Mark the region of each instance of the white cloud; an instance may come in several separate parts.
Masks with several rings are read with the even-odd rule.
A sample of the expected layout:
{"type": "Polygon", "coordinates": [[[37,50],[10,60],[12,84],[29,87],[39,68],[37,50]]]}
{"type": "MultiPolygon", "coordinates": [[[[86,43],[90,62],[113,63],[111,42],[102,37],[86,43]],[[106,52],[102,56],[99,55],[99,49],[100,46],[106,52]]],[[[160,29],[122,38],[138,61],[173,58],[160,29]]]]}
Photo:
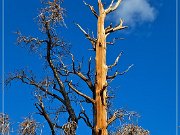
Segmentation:
{"type": "Polygon", "coordinates": [[[146,0],[124,0],[119,7],[115,13],[114,16],[118,22],[120,17],[124,19],[124,23],[128,24],[126,25],[135,26],[137,24],[141,24],[145,22],[153,22],[155,20],[156,16],[156,12],[155,8],[151,6],[149,2],[146,0]]]}

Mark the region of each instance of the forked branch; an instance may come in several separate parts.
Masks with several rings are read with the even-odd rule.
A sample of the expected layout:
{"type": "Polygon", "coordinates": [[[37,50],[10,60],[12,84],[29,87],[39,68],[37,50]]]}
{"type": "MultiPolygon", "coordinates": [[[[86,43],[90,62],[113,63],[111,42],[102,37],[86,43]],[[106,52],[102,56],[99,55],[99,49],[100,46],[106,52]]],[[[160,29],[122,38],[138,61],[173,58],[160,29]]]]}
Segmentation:
{"type": "Polygon", "coordinates": [[[83,119],[87,126],[89,126],[92,130],[93,126],[91,123],[89,118],[84,109],[82,105],[80,103],[80,105],[82,109],[82,110],[79,114],[78,119],[83,119]]]}
{"type": "Polygon", "coordinates": [[[107,120],[107,125],[109,125],[114,121],[119,118],[122,122],[126,116],[127,118],[128,116],[128,120],[132,120],[133,117],[138,117],[136,118],[140,117],[139,114],[133,111],[127,111],[123,109],[118,109],[120,110],[115,111],[113,115],[107,120]]]}
{"type": "Polygon", "coordinates": [[[112,0],[110,6],[105,10],[106,14],[108,14],[113,11],[117,9],[120,4],[122,0],[118,0],[114,5],[114,0],[112,0]]]}
{"type": "Polygon", "coordinates": [[[109,125],[118,118],[122,119],[124,115],[125,115],[124,110],[118,110],[115,112],[114,113],[107,121],[107,125],[109,125]]]}
{"type": "Polygon", "coordinates": [[[107,76],[106,79],[113,79],[118,75],[123,75],[128,72],[133,65],[134,64],[130,65],[127,69],[122,72],[118,72],[117,70],[114,74],[115,75],[109,76],[107,76]]]}
{"type": "MultiPolygon", "coordinates": [[[[74,57],[71,53],[72,58],[73,72],[75,74],[83,80],[88,86],[91,90],[92,91],[94,91],[94,86],[92,82],[91,83],[90,79],[87,78],[84,74],[79,71],[77,71],[75,67],[74,57]]],[[[89,72],[90,72],[90,71],[89,70],[89,72]]]]}
{"type": "Polygon", "coordinates": [[[121,18],[120,21],[119,25],[115,26],[116,27],[108,26],[105,30],[105,34],[108,35],[113,32],[127,28],[127,26],[123,26],[123,20],[121,18]]]}

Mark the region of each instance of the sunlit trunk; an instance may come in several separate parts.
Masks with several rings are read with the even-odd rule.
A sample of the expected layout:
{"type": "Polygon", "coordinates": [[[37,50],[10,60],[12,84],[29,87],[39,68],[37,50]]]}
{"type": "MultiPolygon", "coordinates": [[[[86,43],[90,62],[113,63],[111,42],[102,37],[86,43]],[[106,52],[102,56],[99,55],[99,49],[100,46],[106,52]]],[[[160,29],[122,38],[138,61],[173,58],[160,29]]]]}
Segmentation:
{"type": "Polygon", "coordinates": [[[106,15],[101,2],[99,2],[99,14],[97,26],[98,38],[96,45],[96,76],[95,89],[95,93],[94,97],[95,101],[94,108],[94,129],[93,134],[96,135],[107,135],[107,113],[106,94],[107,90],[106,89],[107,85],[106,78],[107,74],[106,55],[106,38],[104,26],[104,23],[106,15]]]}

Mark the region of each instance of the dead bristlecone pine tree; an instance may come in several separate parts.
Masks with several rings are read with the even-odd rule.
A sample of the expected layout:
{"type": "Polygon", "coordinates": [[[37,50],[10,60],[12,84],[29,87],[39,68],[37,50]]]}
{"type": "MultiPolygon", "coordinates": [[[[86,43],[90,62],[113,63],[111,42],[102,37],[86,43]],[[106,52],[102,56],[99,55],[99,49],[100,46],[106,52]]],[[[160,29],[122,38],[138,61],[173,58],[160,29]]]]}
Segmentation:
{"type": "MultiPolygon", "coordinates": [[[[19,70],[15,73],[11,73],[6,80],[7,85],[14,80],[18,80],[25,84],[34,87],[33,95],[36,100],[34,104],[38,112],[36,113],[43,117],[49,127],[51,135],[62,134],[62,132],[66,135],[75,135],[77,130],[84,130],[77,126],[80,120],[82,120],[86,126],[90,128],[92,132],[92,135],[110,135],[109,126],[118,119],[122,121],[126,119],[130,120],[131,117],[136,117],[136,113],[126,111],[123,109],[119,109],[112,112],[109,106],[110,98],[107,89],[110,84],[118,75],[123,75],[133,66],[131,65],[124,71],[112,73],[114,68],[118,63],[118,61],[122,54],[122,51],[111,65],[107,65],[106,58],[107,45],[112,45],[121,38],[114,38],[111,42],[107,41],[107,37],[113,33],[127,28],[128,27],[123,25],[123,19],[118,19],[120,20],[118,25],[114,26],[111,24],[106,26],[106,17],[116,10],[121,5],[121,0],[112,0],[106,8],[101,0],[97,1],[98,12],[90,5],[84,2],[85,6],[92,12],[97,22],[97,31],[96,38],[93,33],[92,36],[82,28],[80,24],[76,23],[75,24],[90,42],[92,44],[92,48],[95,58],[88,58],[87,64],[87,71],[81,71],[85,69],[82,66],[83,62],[77,63],[74,56],[71,51],[71,46],[64,41],[63,38],[59,38],[59,31],[61,31],[61,26],[66,26],[63,19],[65,9],[61,7],[61,1],[57,0],[52,1],[48,0],[42,0],[43,8],[39,10],[40,12],[38,16],[38,25],[41,35],[40,37],[36,36],[23,36],[19,30],[17,33],[17,41],[18,45],[21,45],[26,48],[30,48],[30,50],[36,54],[40,55],[45,64],[42,69],[46,70],[43,75],[34,74],[32,70],[27,69],[19,70]],[[82,81],[90,91],[79,85],[82,81]],[[92,110],[91,114],[85,110],[92,110]],[[93,61],[96,64],[92,64],[93,61]]],[[[117,135],[146,135],[150,133],[138,127],[131,125],[123,126],[120,131],[113,133],[117,135]],[[140,134],[141,131],[146,134],[140,134]]],[[[36,121],[28,119],[21,123],[19,133],[22,134],[35,134],[36,125],[36,121]]]]}

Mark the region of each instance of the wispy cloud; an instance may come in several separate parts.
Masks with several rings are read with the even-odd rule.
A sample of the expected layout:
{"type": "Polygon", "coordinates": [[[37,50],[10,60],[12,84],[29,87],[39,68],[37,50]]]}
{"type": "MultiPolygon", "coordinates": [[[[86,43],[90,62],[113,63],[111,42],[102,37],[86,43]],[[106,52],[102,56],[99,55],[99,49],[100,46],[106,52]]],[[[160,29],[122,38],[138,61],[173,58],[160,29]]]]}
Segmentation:
{"type": "Polygon", "coordinates": [[[117,11],[114,13],[113,17],[116,18],[117,21],[119,21],[119,18],[123,18],[124,19],[126,24],[134,27],[135,26],[138,24],[141,24],[145,22],[153,22],[155,20],[156,16],[156,9],[151,5],[150,4],[148,0],[124,0],[121,4],[117,11]]]}

